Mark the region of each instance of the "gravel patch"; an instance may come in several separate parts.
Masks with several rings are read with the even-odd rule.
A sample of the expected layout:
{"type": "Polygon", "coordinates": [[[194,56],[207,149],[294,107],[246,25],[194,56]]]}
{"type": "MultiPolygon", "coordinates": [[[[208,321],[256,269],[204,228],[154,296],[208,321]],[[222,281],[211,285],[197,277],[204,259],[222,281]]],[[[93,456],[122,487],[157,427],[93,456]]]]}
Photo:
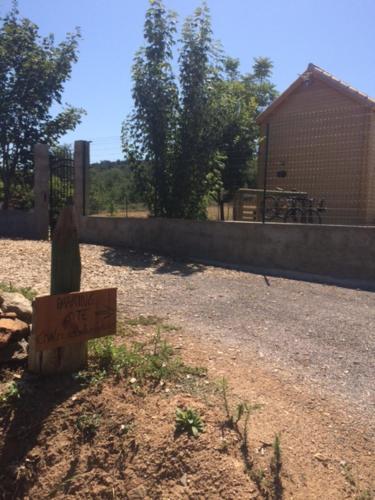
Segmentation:
{"type": "MultiPolygon", "coordinates": [[[[177,261],[149,254],[142,254],[127,250],[82,244],[83,277],[82,289],[91,289],[112,286],[118,287],[119,310],[129,316],[152,314],[165,317],[174,324],[182,326],[189,335],[210,339],[236,356],[260,363],[299,383],[308,385],[328,396],[336,396],[354,408],[371,416],[375,403],[375,395],[373,382],[375,343],[374,337],[375,315],[374,293],[339,287],[258,275],[247,272],[177,261]]],[[[50,245],[46,242],[0,239],[0,281],[9,281],[18,286],[31,286],[40,294],[49,293],[50,245]]]]}

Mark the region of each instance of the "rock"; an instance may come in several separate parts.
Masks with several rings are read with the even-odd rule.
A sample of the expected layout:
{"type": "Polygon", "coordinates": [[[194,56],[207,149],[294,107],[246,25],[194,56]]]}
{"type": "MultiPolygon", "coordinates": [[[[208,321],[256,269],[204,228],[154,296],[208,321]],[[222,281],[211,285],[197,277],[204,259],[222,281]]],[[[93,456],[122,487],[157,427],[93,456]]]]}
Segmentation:
{"type": "Polygon", "coordinates": [[[140,500],[146,498],[147,494],[147,492],[144,486],[141,485],[131,490],[127,493],[127,496],[129,500],[140,500]]]}
{"type": "Polygon", "coordinates": [[[24,339],[17,342],[13,342],[9,343],[1,348],[0,349],[0,363],[5,363],[12,362],[21,361],[27,358],[27,354],[28,344],[24,339]]]}
{"type": "Polygon", "coordinates": [[[313,457],[324,465],[326,466],[330,460],[330,459],[324,456],[320,453],[316,453],[313,457]]]}
{"type": "Polygon", "coordinates": [[[6,318],[15,319],[17,318],[17,314],[14,312],[0,312],[0,318],[6,318]]]}
{"type": "Polygon", "coordinates": [[[185,473],[181,476],[180,481],[181,485],[185,487],[187,487],[187,474],[185,473]]]}
{"type": "Polygon", "coordinates": [[[21,294],[17,292],[1,292],[0,295],[1,299],[0,300],[2,310],[5,313],[14,312],[20,320],[30,323],[32,322],[32,306],[30,301],[21,294]]]}
{"type": "Polygon", "coordinates": [[[21,341],[9,343],[3,348],[0,348],[0,363],[19,362],[26,359],[28,354],[28,343],[23,339],[19,340],[21,341]]]}
{"type": "Polygon", "coordinates": [[[0,318],[0,350],[10,343],[14,343],[28,336],[29,332],[29,328],[28,324],[18,319],[6,318],[0,318]]]}

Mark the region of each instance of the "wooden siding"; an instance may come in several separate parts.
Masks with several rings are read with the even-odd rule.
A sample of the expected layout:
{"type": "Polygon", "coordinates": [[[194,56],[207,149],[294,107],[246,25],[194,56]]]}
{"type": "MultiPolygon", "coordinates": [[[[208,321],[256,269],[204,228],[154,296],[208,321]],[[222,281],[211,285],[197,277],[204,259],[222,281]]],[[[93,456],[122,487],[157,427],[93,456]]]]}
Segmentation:
{"type": "MultiPolygon", "coordinates": [[[[329,211],[323,215],[323,222],[327,223],[356,224],[365,223],[367,219],[367,205],[368,191],[367,166],[369,138],[369,120],[373,112],[366,106],[362,105],[319,80],[313,79],[308,86],[303,85],[293,92],[268,119],[270,129],[267,188],[274,189],[278,187],[289,190],[294,189],[307,192],[309,196],[318,199],[324,198],[329,211]],[[285,170],[288,175],[284,178],[277,177],[277,170],[285,170]]],[[[264,141],[261,147],[259,159],[258,187],[263,187],[264,165],[264,141]]],[[[261,134],[265,134],[266,123],[261,127],[261,134]]]]}
{"type": "Polygon", "coordinates": [[[366,175],[366,193],[367,205],[366,220],[368,224],[375,225],[375,113],[372,113],[370,121],[369,130],[368,153],[366,175]]]}

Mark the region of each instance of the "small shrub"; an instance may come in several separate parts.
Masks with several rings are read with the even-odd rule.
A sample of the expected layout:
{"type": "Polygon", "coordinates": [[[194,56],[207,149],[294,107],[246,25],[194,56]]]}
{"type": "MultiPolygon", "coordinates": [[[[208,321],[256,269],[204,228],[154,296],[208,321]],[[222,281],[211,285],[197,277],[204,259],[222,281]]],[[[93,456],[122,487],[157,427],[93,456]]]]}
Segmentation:
{"type": "Polygon", "coordinates": [[[0,290],[13,293],[16,292],[20,293],[26,298],[31,301],[36,297],[37,293],[30,287],[18,287],[14,286],[11,282],[7,283],[3,282],[0,282],[0,290]]]}
{"type": "Polygon", "coordinates": [[[76,425],[78,429],[83,435],[84,439],[89,440],[93,438],[96,434],[97,430],[100,425],[100,415],[93,413],[88,413],[81,415],[77,418],[76,425]]]}
{"type": "Polygon", "coordinates": [[[12,382],[7,388],[5,392],[4,393],[0,395],[0,405],[6,405],[10,404],[18,399],[20,399],[21,395],[19,386],[16,382],[12,382]]]}
{"type": "Polygon", "coordinates": [[[179,358],[174,356],[173,347],[160,337],[160,329],[149,343],[132,342],[130,346],[124,344],[120,345],[115,344],[113,337],[108,337],[94,340],[89,342],[89,352],[92,359],[97,366],[99,371],[103,371],[108,374],[113,374],[117,376],[134,377],[139,381],[151,380],[158,383],[162,380],[179,380],[187,374],[198,376],[202,376],[206,371],[201,368],[196,368],[185,365],[179,358]]]}
{"type": "Polygon", "coordinates": [[[199,414],[194,409],[188,408],[184,410],[178,408],[176,411],[176,417],[175,421],[177,433],[186,432],[191,436],[198,437],[199,433],[202,433],[204,429],[204,425],[199,414]]]}
{"type": "Polygon", "coordinates": [[[219,389],[223,398],[223,404],[226,415],[227,421],[228,426],[239,431],[238,425],[241,419],[245,416],[244,433],[247,437],[247,430],[249,421],[249,417],[252,412],[262,407],[258,404],[251,405],[247,402],[240,402],[235,408],[234,412],[232,411],[231,406],[229,402],[228,395],[228,383],[226,379],[222,378],[219,382],[219,389]]]}
{"type": "Polygon", "coordinates": [[[266,477],[266,473],[264,469],[263,468],[260,468],[253,470],[250,472],[250,476],[251,480],[257,484],[258,488],[262,488],[262,484],[263,482],[266,477]]]}
{"type": "Polygon", "coordinates": [[[72,378],[78,382],[83,385],[91,385],[93,386],[102,383],[105,378],[106,378],[107,374],[105,370],[99,370],[91,372],[88,370],[83,370],[72,375],[72,378]]]}

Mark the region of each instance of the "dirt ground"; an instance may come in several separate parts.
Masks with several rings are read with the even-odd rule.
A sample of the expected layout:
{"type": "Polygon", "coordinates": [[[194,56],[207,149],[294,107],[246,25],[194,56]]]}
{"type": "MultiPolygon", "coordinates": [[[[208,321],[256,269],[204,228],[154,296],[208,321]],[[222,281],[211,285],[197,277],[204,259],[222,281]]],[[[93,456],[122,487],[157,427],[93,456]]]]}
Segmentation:
{"type": "MultiPolygon", "coordinates": [[[[263,409],[251,416],[250,447],[253,454],[267,450],[276,432],[280,434],[283,453],[283,474],[284,498],[316,499],[372,498],[374,475],[374,382],[373,378],[375,309],[373,293],[369,292],[257,275],[245,272],[174,261],[150,255],[106,247],[82,245],[83,288],[118,286],[120,313],[130,317],[154,314],[183,329],[167,333],[172,343],[185,359],[207,367],[210,378],[227,377],[236,397],[261,404],[263,409]]],[[[48,293],[49,269],[49,244],[42,242],[0,240],[0,281],[10,281],[17,286],[31,286],[41,293],[48,293]]],[[[255,490],[240,494],[235,488],[231,493],[199,495],[199,480],[191,496],[168,496],[164,498],[248,498],[259,493],[255,490]]]]}

